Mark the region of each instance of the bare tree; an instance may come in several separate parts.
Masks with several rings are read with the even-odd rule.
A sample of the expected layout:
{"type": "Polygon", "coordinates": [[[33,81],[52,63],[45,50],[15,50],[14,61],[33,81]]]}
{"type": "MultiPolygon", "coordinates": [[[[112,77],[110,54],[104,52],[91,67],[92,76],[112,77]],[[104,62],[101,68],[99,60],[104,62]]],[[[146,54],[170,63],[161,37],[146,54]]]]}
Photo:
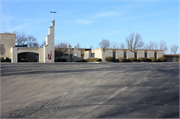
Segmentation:
{"type": "Polygon", "coordinates": [[[171,45],[171,50],[170,48],[171,51],[169,52],[176,54],[176,53],[178,49],[178,45],[171,45]]]}
{"type": "Polygon", "coordinates": [[[40,46],[40,47],[44,47],[42,46],[46,45],[46,43],[47,42],[43,41],[40,46]]]}
{"type": "Polygon", "coordinates": [[[61,57],[68,54],[69,48],[67,48],[68,44],[69,43],[64,43],[60,42],[62,43],[57,43],[55,46],[55,54],[57,57],[61,57]]]}
{"type": "Polygon", "coordinates": [[[62,43],[57,43],[55,46],[55,48],[67,48],[68,44],[69,43],[64,43],[60,42],[62,43]]]}
{"type": "Polygon", "coordinates": [[[90,48],[91,50],[94,49],[94,46],[90,45],[90,48]]]}
{"type": "Polygon", "coordinates": [[[39,47],[39,43],[38,42],[34,42],[32,47],[39,47]]]}
{"type": "MultiPolygon", "coordinates": [[[[16,37],[15,41],[16,45],[22,45],[26,44],[30,47],[39,47],[39,44],[34,36],[30,35],[28,37],[25,33],[15,32],[11,32],[15,34],[15,39],[16,37]]],[[[4,32],[7,33],[11,33],[9,32],[4,32]]]]}
{"type": "Polygon", "coordinates": [[[78,42],[76,46],[74,47],[79,48],[80,48],[80,44],[78,42]]]}
{"type": "Polygon", "coordinates": [[[33,44],[37,45],[38,44],[36,38],[33,36],[31,35],[27,37],[27,45],[30,47],[34,47],[34,45],[33,44]]]}
{"type": "Polygon", "coordinates": [[[142,49],[158,49],[158,43],[153,41],[149,41],[149,43],[145,45],[146,46],[142,49]]]}
{"type": "Polygon", "coordinates": [[[111,48],[114,49],[118,49],[119,47],[118,48],[118,43],[114,42],[111,42],[111,48]]]}
{"type": "Polygon", "coordinates": [[[109,48],[110,46],[110,42],[108,40],[104,39],[99,43],[100,48],[109,48]]]}
{"type": "Polygon", "coordinates": [[[144,43],[141,39],[141,35],[138,33],[134,34],[136,33],[132,33],[127,37],[126,38],[126,44],[128,49],[139,49],[143,48],[144,44],[144,43]]]}
{"type": "Polygon", "coordinates": [[[125,49],[125,47],[123,43],[121,43],[120,46],[121,49],[125,49]]]}
{"type": "Polygon", "coordinates": [[[162,40],[161,40],[159,44],[160,46],[159,45],[160,50],[163,50],[163,52],[165,55],[168,50],[168,48],[166,44],[166,41],[162,40]]]}
{"type": "Polygon", "coordinates": [[[17,45],[24,45],[26,43],[28,39],[27,40],[27,35],[24,33],[15,32],[16,41],[15,41],[17,45]]]}

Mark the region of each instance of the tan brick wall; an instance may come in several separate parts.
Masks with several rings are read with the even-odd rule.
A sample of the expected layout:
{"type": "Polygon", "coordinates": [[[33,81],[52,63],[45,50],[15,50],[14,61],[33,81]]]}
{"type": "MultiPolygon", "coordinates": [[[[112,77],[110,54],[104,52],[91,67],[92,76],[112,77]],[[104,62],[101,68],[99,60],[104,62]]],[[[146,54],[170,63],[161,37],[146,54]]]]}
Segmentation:
{"type": "Polygon", "coordinates": [[[124,57],[124,50],[116,50],[116,59],[119,59],[120,57],[124,57]]]}
{"type": "Polygon", "coordinates": [[[84,58],[85,59],[92,57],[91,56],[91,50],[89,51],[85,51],[84,58]]]}
{"type": "Polygon", "coordinates": [[[105,58],[109,56],[112,57],[113,57],[113,50],[102,50],[102,61],[105,61],[105,58]]]}
{"type": "Polygon", "coordinates": [[[98,58],[102,59],[102,49],[98,49],[100,50],[96,50],[94,51],[95,55],[95,56],[93,57],[98,58]]]}
{"type": "Polygon", "coordinates": [[[147,58],[152,57],[156,57],[154,55],[154,51],[150,50],[152,51],[147,51],[147,58]]]}
{"type": "Polygon", "coordinates": [[[75,48],[74,48],[73,52],[74,50],[73,57],[73,62],[75,62],[79,60],[81,60],[81,49],[75,48]],[[77,56],[74,55],[78,54],[77,55],[77,56]]]}
{"type": "Polygon", "coordinates": [[[0,57],[7,57],[11,59],[11,47],[15,47],[15,34],[5,33],[0,33],[0,57]]]}
{"type": "Polygon", "coordinates": [[[134,58],[134,51],[132,50],[127,50],[127,58],[126,59],[130,58],[134,58]]]}
{"type": "Polygon", "coordinates": [[[137,59],[140,57],[145,57],[145,55],[144,52],[145,54],[144,50],[137,50],[137,59]]]}
{"type": "Polygon", "coordinates": [[[163,57],[163,51],[157,51],[157,58],[162,57],[163,57]]]}
{"type": "Polygon", "coordinates": [[[39,54],[39,61],[40,63],[44,62],[43,55],[42,51],[43,53],[43,48],[37,48],[23,47],[14,47],[10,48],[12,49],[12,56],[13,58],[11,60],[12,63],[17,63],[18,55],[19,53],[23,53],[27,52],[31,53],[35,53],[39,54]]]}

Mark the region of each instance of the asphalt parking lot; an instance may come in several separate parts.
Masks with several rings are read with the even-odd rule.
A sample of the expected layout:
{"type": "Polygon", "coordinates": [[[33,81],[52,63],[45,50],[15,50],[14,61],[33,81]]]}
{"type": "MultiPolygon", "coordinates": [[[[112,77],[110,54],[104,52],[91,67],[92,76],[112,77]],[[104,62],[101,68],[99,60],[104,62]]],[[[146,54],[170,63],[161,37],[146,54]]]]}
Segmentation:
{"type": "Polygon", "coordinates": [[[45,118],[179,118],[179,63],[162,63],[157,63],[51,63],[47,64],[41,63],[18,63],[14,64],[8,63],[1,63],[1,118],[10,118],[14,117],[25,118],[36,118],[40,117],[45,118]]]}

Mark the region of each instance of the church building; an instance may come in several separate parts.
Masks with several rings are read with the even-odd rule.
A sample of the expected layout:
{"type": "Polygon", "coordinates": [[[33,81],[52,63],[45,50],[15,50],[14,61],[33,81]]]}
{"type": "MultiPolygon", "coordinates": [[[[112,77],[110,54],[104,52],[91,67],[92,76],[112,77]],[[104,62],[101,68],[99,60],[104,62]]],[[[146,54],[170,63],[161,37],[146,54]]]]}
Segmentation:
{"type": "Polygon", "coordinates": [[[35,47],[19,46],[15,45],[15,34],[7,33],[0,33],[0,57],[7,58],[11,59],[11,63],[24,62],[31,62],[48,63],[52,63],[56,61],[58,60],[56,59],[66,59],[67,62],[75,62],[83,59],[92,58],[99,58],[103,60],[101,61],[105,61],[105,57],[109,56],[114,57],[116,60],[120,57],[125,57],[126,59],[131,58],[148,57],[146,58],[153,57],[157,59],[164,56],[167,57],[168,61],[172,62],[173,61],[178,63],[180,59],[179,56],[163,55],[163,50],[159,50],[141,49],[101,49],[103,48],[92,50],[89,48],[75,48],[77,47],[72,48],[70,44],[65,48],[55,48],[54,45],[54,37],[55,21],[54,19],[51,23],[51,27],[49,27],[49,33],[46,37],[46,43],[47,44],[42,47],[35,47]]]}
{"type": "Polygon", "coordinates": [[[36,47],[31,47],[15,46],[15,34],[5,33],[0,33],[0,37],[1,49],[0,57],[2,57],[11,59],[11,63],[15,63],[23,61],[38,62],[43,63],[54,62],[54,30],[55,22],[54,19],[51,23],[51,27],[49,29],[49,33],[46,37],[46,45],[45,45],[42,47],[34,48],[36,47]]]}

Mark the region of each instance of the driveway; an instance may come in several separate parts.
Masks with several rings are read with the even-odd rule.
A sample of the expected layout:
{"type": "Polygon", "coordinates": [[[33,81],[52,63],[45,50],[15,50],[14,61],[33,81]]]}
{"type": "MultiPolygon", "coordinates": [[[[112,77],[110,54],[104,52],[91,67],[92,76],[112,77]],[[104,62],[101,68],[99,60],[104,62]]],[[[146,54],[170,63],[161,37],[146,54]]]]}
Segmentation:
{"type": "Polygon", "coordinates": [[[1,63],[1,117],[4,118],[16,117],[29,118],[36,118],[40,117],[47,118],[179,118],[179,64],[177,63],[134,63],[70,63],[65,63],[17,63],[13,64],[9,63],[1,63]]]}

